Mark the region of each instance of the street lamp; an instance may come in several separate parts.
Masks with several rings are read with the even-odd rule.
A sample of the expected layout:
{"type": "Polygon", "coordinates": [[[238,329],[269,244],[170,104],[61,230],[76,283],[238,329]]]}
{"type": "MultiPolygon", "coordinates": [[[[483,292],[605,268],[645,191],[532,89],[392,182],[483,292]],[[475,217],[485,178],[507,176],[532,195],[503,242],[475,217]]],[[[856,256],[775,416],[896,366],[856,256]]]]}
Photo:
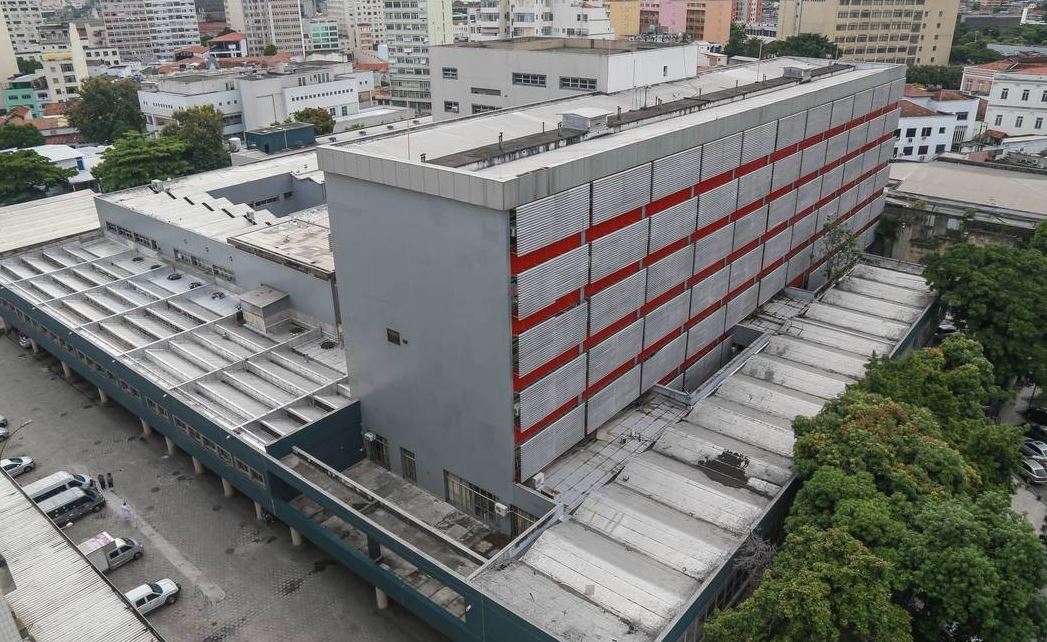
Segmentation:
{"type": "Polygon", "coordinates": [[[0,459],[2,459],[5,450],[7,446],[12,440],[14,436],[18,433],[18,431],[32,423],[33,423],[33,419],[28,419],[20,424],[18,427],[14,429],[0,447],[0,459]]]}

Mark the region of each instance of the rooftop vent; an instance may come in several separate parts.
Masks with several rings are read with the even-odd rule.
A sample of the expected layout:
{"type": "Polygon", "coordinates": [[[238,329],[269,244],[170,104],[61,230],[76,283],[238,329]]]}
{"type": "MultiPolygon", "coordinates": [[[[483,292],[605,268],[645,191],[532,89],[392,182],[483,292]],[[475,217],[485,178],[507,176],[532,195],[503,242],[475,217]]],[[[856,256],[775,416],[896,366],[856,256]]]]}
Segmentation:
{"type": "Polygon", "coordinates": [[[321,349],[328,350],[335,348],[337,344],[331,340],[324,340],[320,345],[321,349]]]}
{"type": "Polygon", "coordinates": [[[783,69],[783,77],[798,80],[802,83],[811,81],[811,70],[797,67],[787,67],[783,69]]]}
{"type": "Polygon", "coordinates": [[[607,121],[611,113],[598,109],[591,108],[587,109],[579,109],[575,111],[562,114],[564,128],[584,130],[588,131],[590,135],[598,133],[607,129],[607,121]]]}
{"type": "Polygon", "coordinates": [[[178,273],[173,273],[166,276],[167,280],[174,281],[180,280],[183,276],[182,274],[178,273]]]}

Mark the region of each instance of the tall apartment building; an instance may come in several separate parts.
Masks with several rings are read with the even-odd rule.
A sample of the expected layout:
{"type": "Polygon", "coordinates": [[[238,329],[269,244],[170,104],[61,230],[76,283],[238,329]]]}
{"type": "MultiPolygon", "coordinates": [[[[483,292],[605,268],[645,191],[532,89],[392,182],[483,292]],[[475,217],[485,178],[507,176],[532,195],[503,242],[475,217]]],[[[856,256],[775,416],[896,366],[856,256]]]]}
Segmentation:
{"type": "Polygon", "coordinates": [[[734,326],[787,285],[818,287],[826,280],[826,248],[819,242],[825,223],[838,220],[868,241],[879,214],[903,87],[903,69],[865,63],[812,65],[796,59],[782,58],[637,90],[577,97],[446,122],[355,145],[317,150],[326,178],[352,391],[363,399],[363,425],[399,473],[398,451],[412,452],[410,474],[418,484],[441,497],[463,480],[477,495],[510,505],[524,494],[518,486],[658,383],[693,389],[701,379],[694,365],[724,342],[734,326]]]}
{"type": "Polygon", "coordinates": [[[611,30],[615,38],[624,38],[640,34],[640,0],[608,0],[606,4],[611,25],[611,30]]]}
{"type": "Polygon", "coordinates": [[[385,30],[389,53],[390,103],[395,106],[410,108],[421,114],[426,114],[431,112],[429,46],[453,43],[453,34],[451,0],[385,0],[385,30]]]}
{"type": "Polygon", "coordinates": [[[386,41],[385,30],[385,13],[384,0],[328,0],[327,7],[328,14],[337,21],[341,35],[345,37],[346,47],[352,51],[373,51],[386,41]]]}
{"type": "Polygon", "coordinates": [[[572,96],[587,92],[614,93],[637,87],[694,77],[699,67],[708,66],[708,60],[702,53],[700,44],[664,44],[622,40],[598,40],[574,38],[521,38],[437,46],[429,49],[432,72],[433,120],[441,120],[572,96]]]}
{"type": "Polygon", "coordinates": [[[303,30],[307,52],[326,52],[339,51],[341,47],[341,41],[339,35],[339,27],[337,21],[332,18],[324,17],[313,17],[303,21],[303,30]]]}
{"type": "Polygon", "coordinates": [[[752,25],[761,23],[763,20],[763,0],[733,0],[733,6],[732,10],[734,22],[745,25],[752,25]]]}
{"type": "Polygon", "coordinates": [[[7,30],[6,20],[0,19],[0,81],[10,78],[18,74],[17,62],[15,53],[8,29],[7,30]]]}
{"type": "Polygon", "coordinates": [[[248,55],[257,56],[262,54],[267,45],[274,45],[278,51],[294,55],[303,55],[305,51],[302,16],[299,0],[225,0],[225,10],[227,23],[233,30],[246,34],[248,55]]]}
{"type": "Polygon", "coordinates": [[[0,0],[0,12],[3,16],[12,45],[16,54],[31,51],[37,49],[39,40],[38,29],[43,22],[40,2],[36,0],[0,0]]]}
{"type": "Polygon", "coordinates": [[[46,78],[51,102],[63,102],[79,97],[79,86],[90,77],[90,67],[117,65],[121,63],[121,55],[116,47],[106,45],[108,38],[106,30],[98,24],[86,22],[41,25],[39,29],[40,39],[38,50],[28,55],[42,64],[42,72],[46,78]]]}
{"type": "Polygon", "coordinates": [[[193,0],[101,0],[101,12],[110,46],[115,47],[124,59],[171,58],[176,50],[187,46],[199,44],[199,32],[193,0]]]}
{"type": "Polygon", "coordinates": [[[672,34],[687,34],[691,39],[720,44],[726,44],[729,38],[733,7],[732,0],[641,0],[640,25],[642,32],[658,32],[672,34]]]}
{"type": "Polygon", "coordinates": [[[608,39],[616,37],[611,27],[610,10],[605,0],[520,0],[511,2],[507,0],[481,0],[476,30],[471,39],[480,41],[524,37],[580,37],[600,39],[608,39]]]}
{"type": "Polygon", "coordinates": [[[922,65],[948,65],[959,5],[958,0],[928,0],[922,4],[914,4],[909,0],[887,0],[875,6],[854,0],[782,0],[779,6],[778,37],[782,39],[803,33],[822,34],[840,47],[843,59],[922,65]]]}

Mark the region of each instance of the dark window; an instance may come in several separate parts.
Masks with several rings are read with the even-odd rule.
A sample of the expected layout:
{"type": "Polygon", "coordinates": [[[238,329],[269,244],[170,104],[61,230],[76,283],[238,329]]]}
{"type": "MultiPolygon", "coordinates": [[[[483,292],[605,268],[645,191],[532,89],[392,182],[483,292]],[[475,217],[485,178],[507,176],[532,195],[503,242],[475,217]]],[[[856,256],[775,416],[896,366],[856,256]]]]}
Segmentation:
{"type": "Polygon", "coordinates": [[[477,104],[471,104],[472,114],[478,114],[493,111],[500,109],[499,107],[489,105],[477,104]]]}
{"type": "Polygon", "coordinates": [[[925,137],[930,136],[932,135],[933,129],[934,128],[929,127],[925,127],[921,129],[921,136],[925,137]]]}
{"type": "Polygon", "coordinates": [[[456,101],[444,101],[444,105],[443,107],[445,112],[454,113],[459,113],[459,103],[456,101]]]}
{"type": "Polygon", "coordinates": [[[501,91],[497,89],[493,89],[477,87],[471,87],[470,91],[472,94],[483,95],[490,95],[499,96],[501,95],[501,91]]]}
{"type": "Polygon", "coordinates": [[[571,77],[560,77],[560,89],[567,89],[589,91],[595,91],[597,87],[597,83],[596,79],[571,77]]]}
{"type": "Polygon", "coordinates": [[[399,331],[397,331],[387,328],[387,342],[397,345],[401,345],[402,343],[399,331]]]}
{"type": "Polygon", "coordinates": [[[516,85],[536,87],[546,87],[546,74],[538,74],[514,72],[512,75],[512,83],[516,85]]]}
{"type": "Polygon", "coordinates": [[[1021,98],[1022,101],[1027,101],[1029,98],[1030,94],[1030,90],[1026,89],[1022,91],[1021,98]]]}
{"type": "Polygon", "coordinates": [[[1005,88],[1001,90],[1000,98],[1003,99],[1007,99],[1009,94],[1009,89],[1005,88]]]}
{"type": "Polygon", "coordinates": [[[945,147],[947,147],[943,144],[940,144],[936,146],[935,151],[936,154],[941,154],[945,152],[945,147]]]}
{"type": "Polygon", "coordinates": [[[401,465],[403,476],[403,478],[413,483],[417,483],[416,460],[415,454],[411,451],[401,447],[401,465]]]}
{"type": "Polygon", "coordinates": [[[449,79],[458,80],[458,73],[457,68],[451,67],[442,67],[442,77],[445,79],[449,79]]]}
{"type": "Polygon", "coordinates": [[[917,129],[915,128],[907,128],[906,131],[906,137],[909,138],[915,137],[917,133],[917,129]]]}
{"type": "Polygon", "coordinates": [[[911,156],[913,153],[913,147],[909,146],[903,148],[902,153],[905,156],[911,156]]]}
{"type": "Polygon", "coordinates": [[[938,134],[943,134],[946,132],[946,128],[945,127],[941,127],[940,126],[938,134]]]}
{"type": "MultiPolygon", "coordinates": [[[[968,112],[956,112],[956,117],[958,121],[966,121],[968,118],[968,112]]],[[[1044,93],[1047,94],[1047,92],[1044,93]]]]}
{"type": "Polygon", "coordinates": [[[919,146],[918,149],[918,155],[926,155],[928,151],[928,146],[923,145],[925,146],[919,146]]]}
{"type": "Polygon", "coordinates": [[[375,435],[373,439],[369,442],[368,449],[368,456],[371,461],[389,470],[388,446],[387,441],[384,437],[375,435]]]}

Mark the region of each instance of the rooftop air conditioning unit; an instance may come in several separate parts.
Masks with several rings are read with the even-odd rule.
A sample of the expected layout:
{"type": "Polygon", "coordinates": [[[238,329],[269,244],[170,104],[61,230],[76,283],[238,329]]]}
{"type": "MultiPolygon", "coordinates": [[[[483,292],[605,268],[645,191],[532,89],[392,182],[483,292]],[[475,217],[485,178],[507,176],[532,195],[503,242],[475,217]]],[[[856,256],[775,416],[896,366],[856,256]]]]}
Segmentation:
{"type": "Polygon", "coordinates": [[[368,432],[363,433],[363,437],[366,442],[370,443],[375,441],[376,437],[375,433],[370,431],[366,431],[368,432]]]}
{"type": "Polygon", "coordinates": [[[532,477],[532,481],[535,489],[540,491],[544,486],[545,480],[545,476],[544,472],[540,472],[532,477]]]}
{"type": "Polygon", "coordinates": [[[495,503],[494,508],[494,513],[500,517],[506,517],[509,511],[508,507],[504,504],[500,503],[495,503]]]}

